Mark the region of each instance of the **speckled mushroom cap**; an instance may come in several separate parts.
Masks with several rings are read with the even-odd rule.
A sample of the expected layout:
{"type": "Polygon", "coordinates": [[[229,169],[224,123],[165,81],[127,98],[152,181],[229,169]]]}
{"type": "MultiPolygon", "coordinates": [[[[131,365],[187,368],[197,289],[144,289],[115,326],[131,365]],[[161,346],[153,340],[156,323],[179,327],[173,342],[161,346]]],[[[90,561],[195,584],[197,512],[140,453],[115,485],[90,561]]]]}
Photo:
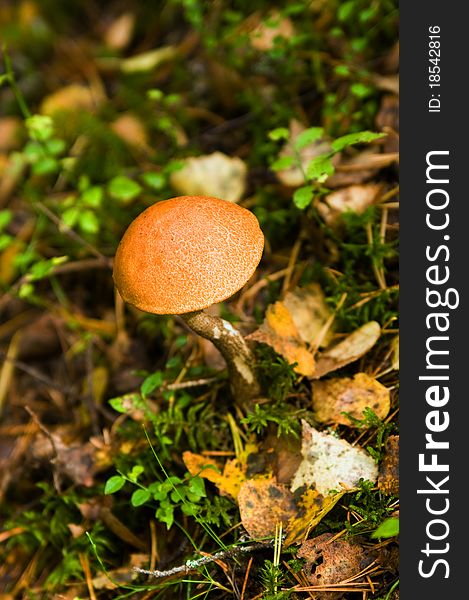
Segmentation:
{"type": "Polygon", "coordinates": [[[182,196],[157,203],[146,209],[130,224],[119,245],[115,257],[113,278],[122,298],[142,311],[158,314],[179,314],[199,310],[230,297],[249,280],[261,259],[264,243],[264,238],[256,218],[250,211],[230,202],[213,197],[199,196],[182,196]]]}

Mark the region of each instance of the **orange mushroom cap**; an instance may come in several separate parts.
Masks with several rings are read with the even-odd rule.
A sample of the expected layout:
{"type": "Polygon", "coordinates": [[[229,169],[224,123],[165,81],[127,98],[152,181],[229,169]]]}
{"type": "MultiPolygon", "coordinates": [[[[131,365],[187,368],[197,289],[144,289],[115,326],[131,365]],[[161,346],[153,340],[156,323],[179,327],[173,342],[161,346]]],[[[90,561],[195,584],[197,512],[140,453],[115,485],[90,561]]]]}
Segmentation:
{"type": "Polygon", "coordinates": [[[217,198],[204,196],[183,196],[156,203],[146,209],[130,224],[119,245],[115,256],[113,277],[118,290],[125,301],[143,311],[158,314],[179,314],[200,310],[232,296],[249,280],[261,259],[264,243],[264,237],[254,214],[238,205],[217,198]]]}

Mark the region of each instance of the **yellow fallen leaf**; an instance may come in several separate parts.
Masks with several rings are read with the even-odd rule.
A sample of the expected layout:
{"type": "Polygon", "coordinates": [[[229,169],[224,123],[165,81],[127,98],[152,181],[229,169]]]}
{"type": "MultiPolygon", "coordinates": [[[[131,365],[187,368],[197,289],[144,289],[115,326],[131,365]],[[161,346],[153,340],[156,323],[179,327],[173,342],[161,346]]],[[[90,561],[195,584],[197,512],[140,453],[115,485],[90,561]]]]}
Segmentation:
{"type": "Polygon", "coordinates": [[[210,458],[187,451],[182,456],[185,465],[191,475],[195,476],[197,475],[215,484],[218,488],[221,495],[227,495],[236,500],[242,483],[246,480],[244,469],[237,459],[228,460],[225,464],[222,471],[221,466],[217,462],[210,458]]]}
{"type": "Polygon", "coordinates": [[[380,419],[384,419],[388,414],[390,409],[390,391],[375,379],[364,373],[358,373],[353,378],[334,378],[312,382],[312,404],[316,419],[321,423],[338,424],[353,426],[351,420],[341,413],[346,412],[356,419],[362,419],[365,408],[369,407],[380,419]]]}
{"type": "Polygon", "coordinates": [[[294,370],[302,375],[311,376],[315,371],[315,362],[313,354],[309,351],[300,336],[290,312],[283,302],[278,301],[267,308],[265,320],[258,330],[247,336],[247,339],[271,346],[275,351],[286,359],[290,364],[297,363],[294,370]]]}
{"type": "Polygon", "coordinates": [[[132,146],[143,148],[148,148],[148,136],[143,122],[136,116],[130,113],[125,113],[120,116],[114,121],[110,125],[111,128],[123,141],[132,146]]]}
{"type": "MultiPolygon", "coordinates": [[[[291,315],[299,335],[305,343],[315,345],[317,341],[318,336],[322,331],[324,326],[331,316],[331,312],[325,301],[325,296],[319,284],[315,283],[311,283],[303,287],[299,287],[286,294],[283,303],[291,315]]],[[[326,346],[330,343],[332,336],[332,327],[325,334],[321,342],[320,346],[326,346]]]]}
{"type": "Polygon", "coordinates": [[[348,364],[353,362],[368,352],[374,345],[380,337],[381,329],[379,325],[376,321],[370,321],[353,332],[340,342],[331,348],[324,351],[316,360],[316,368],[311,378],[318,379],[329,372],[334,371],[348,364]]]}
{"type": "Polygon", "coordinates": [[[286,524],[296,513],[296,507],[294,502],[293,495],[286,485],[278,484],[275,478],[259,478],[246,480],[242,485],[238,496],[238,500],[241,522],[251,538],[258,538],[273,537],[278,523],[286,524]]]}
{"type": "Polygon", "coordinates": [[[231,157],[219,152],[215,152],[209,155],[188,158],[182,161],[184,166],[171,174],[170,179],[172,187],[178,192],[184,195],[204,195],[217,197],[234,202],[238,202],[245,192],[247,168],[245,163],[239,157],[231,157]]]}
{"type": "Polygon", "coordinates": [[[322,496],[317,490],[310,488],[303,493],[297,504],[298,508],[298,513],[289,520],[286,530],[287,535],[284,544],[285,547],[290,545],[296,542],[300,542],[307,538],[310,531],[317,526],[324,517],[336,504],[346,492],[340,492],[326,496],[322,496]]]}

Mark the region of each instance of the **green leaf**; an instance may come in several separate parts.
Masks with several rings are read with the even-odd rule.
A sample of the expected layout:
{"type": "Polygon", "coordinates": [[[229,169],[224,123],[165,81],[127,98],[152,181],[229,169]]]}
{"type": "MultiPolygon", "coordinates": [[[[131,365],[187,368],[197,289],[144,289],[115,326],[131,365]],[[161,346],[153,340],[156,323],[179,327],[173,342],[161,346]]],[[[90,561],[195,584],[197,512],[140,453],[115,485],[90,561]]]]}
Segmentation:
{"type": "Polygon", "coordinates": [[[13,212],[9,209],[5,209],[5,210],[0,211],[0,231],[1,231],[6,227],[9,225],[13,216],[13,212]]]}
{"type": "Polygon", "coordinates": [[[53,138],[46,141],[45,146],[46,150],[53,156],[57,156],[63,153],[66,147],[66,144],[64,140],[57,138],[53,138]]]}
{"type": "Polygon", "coordinates": [[[372,538],[388,538],[393,537],[399,534],[399,518],[392,517],[387,519],[383,522],[380,525],[371,535],[372,538]]]}
{"type": "Polygon", "coordinates": [[[137,481],[139,476],[144,472],[144,467],[141,465],[134,465],[134,466],[130,472],[128,473],[128,477],[132,482],[136,482],[137,481]]]}
{"type": "Polygon", "coordinates": [[[99,220],[94,212],[90,210],[85,210],[79,213],[78,223],[80,228],[83,232],[91,234],[95,234],[99,232],[100,226],[99,220]]]}
{"type": "Polygon", "coordinates": [[[306,174],[309,179],[314,181],[323,182],[327,179],[327,177],[333,174],[335,170],[330,155],[320,155],[310,161],[306,169],[306,174]]]}
{"type": "Polygon", "coordinates": [[[46,141],[51,138],[54,133],[54,127],[53,122],[51,117],[43,115],[33,115],[25,120],[25,123],[28,130],[29,135],[34,139],[41,141],[46,141]]]}
{"type": "Polygon", "coordinates": [[[113,398],[108,401],[113,409],[120,413],[126,413],[134,409],[139,407],[140,402],[140,396],[137,394],[130,393],[122,396],[113,398]]]}
{"type": "Polygon", "coordinates": [[[80,214],[80,210],[77,206],[66,209],[62,215],[62,220],[65,225],[72,229],[77,222],[80,214]]]}
{"type": "Polygon", "coordinates": [[[155,514],[156,518],[161,522],[166,523],[168,531],[170,529],[174,521],[174,507],[170,505],[158,508],[155,514]]]}
{"type": "Polygon", "coordinates": [[[145,379],[141,386],[140,390],[143,397],[146,398],[150,394],[156,389],[160,387],[163,383],[164,379],[163,380],[163,375],[161,371],[157,371],[145,379]]]}
{"type": "Polygon", "coordinates": [[[288,129],[284,127],[280,127],[270,131],[268,134],[269,139],[273,140],[274,141],[282,140],[282,139],[286,140],[289,138],[290,134],[288,129]]]}
{"type": "Polygon", "coordinates": [[[275,171],[279,171],[281,170],[290,168],[294,163],[295,161],[294,157],[290,156],[284,156],[279,158],[271,164],[271,169],[275,171]]]}
{"type": "Polygon", "coordinates": [[[101,205],[103,197],[103,189],[99,186],[92,186],[84,191],[81,197],[83,202],[87,205],[94,208],[99,208],[101,205]]]}
{"type": "Polygon", "coordinates": [[[45,156],[47,157],[39,158],[32,166],[32,172],[36,175],[41,175],[39,176],[51,174],[58,171],[59,167],[59,162],[54,158],[49,156],[45,156]]]}
{"type": "Polygon", "coordinates": [[[387,134],[376,133],[368,131],[363,131],[342,136],[338,138],[332,142],[332,149],[336,152],[340,151],[346,147],[359,143],[366,143],[383,137],[387,134]]]}
{"type": "Polygon", "coordinates": [[[120,490],[125,484],[126,480],[122,476],[116,475],[107,480],[105,485],[104,494],[112,494],[120,490]]]}
{"type": "Polygon", "coordinates": [[[147,172],[142,175],[142,179],[147,186],[153,189],[158,190],[162,189],[166,183],[166,177],[162,173],[154,172],[147,172]]]}
{"type": "Polygon", "coordinates": [[[296,150],[300,150],[309,145],[315,142],[320,139],[324,133],[324,129],[320,127],[313,127],[308,129],[307,129],[299,134],[294,142],[294,146],[296,150]]]}
{"type": "Polygon", "coordinates": [[[302,210],[306,208],[311,203],[313,196],[313,187],[309,185],[308,186],[304,186],[296,190],[293,195],[293,202],[298,208],[302,210]]]}
{"type": "Polygon", "coordinates": [[[189,489],[192,493],[196,494],[201,497],[205,497],[206,495],[205,484],[203,479],[199,476],[195,476],[191,478],[190,483],[189,489]]]}
{"type": "Polygon", "coordinates": [[[108,190],[110,195],[124,204],[128,203],[137,197],[140,193],[142,189],[138,183],[125,176],[116,176],[108,183],[108,190]]]}
{"type": "Polygon", "coordinates": [[[193,504],[190,504],[186,503],[181,506],[181,510],[184,514],[188,516],[192,516],[196,515],[200,508],[193,504]]]}
{"type": "Polygon", "coordinates": [[[358,82],[356,82],[350,86],[350,90],[353,95],[360,99],[363,99],[369,96],[374,92],[373,88],[362,83],[358,82]]]}
{"type": "Polygon", "coordinates": [[[67,256],[61,257],[55,257],[51,259],[42,260],[32,265],[31,269],[27,276],[27,281],[34,281],[42,279],[52,272],[54,267],[67,261],[67,256]]]}
{"type": "Polygon", "coordinates": [[[149,490],[147,489],[139,489],[135,491],[134,491],[131,497],[131,502],[132,506],[137,507],[142,505],[146,503],[151,498],[151,494],[149,490]]]}

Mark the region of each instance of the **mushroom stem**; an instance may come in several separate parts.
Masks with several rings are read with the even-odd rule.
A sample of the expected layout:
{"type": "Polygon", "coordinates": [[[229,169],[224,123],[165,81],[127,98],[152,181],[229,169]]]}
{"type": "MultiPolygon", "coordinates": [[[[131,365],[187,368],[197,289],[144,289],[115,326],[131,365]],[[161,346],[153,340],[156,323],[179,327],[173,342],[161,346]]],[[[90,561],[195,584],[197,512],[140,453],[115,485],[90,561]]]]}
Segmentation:
{"type": "Polygon", "coordinates": [[[231,389],[235,399],[241,402],[252,400],[260,395],[260,386],[254,371],[255,358],[246,341],[239,332],[227,321],[221,318],[212,316],[202,311],[196,311],[180,315],[190,328],[202,337],[211,341],[222,354],[227,364],[231,389]]]}

